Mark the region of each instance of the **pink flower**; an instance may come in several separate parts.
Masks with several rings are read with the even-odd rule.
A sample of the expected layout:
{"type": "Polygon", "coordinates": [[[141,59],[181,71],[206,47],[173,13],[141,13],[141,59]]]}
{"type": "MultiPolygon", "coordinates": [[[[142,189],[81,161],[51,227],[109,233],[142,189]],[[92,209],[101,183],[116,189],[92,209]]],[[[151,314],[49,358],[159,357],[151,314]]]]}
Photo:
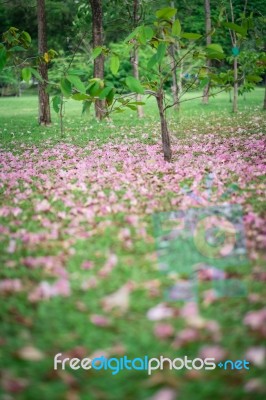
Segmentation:
{"type": "Polygon", "coordinates": [[[163,303],[161,303],[156,306],[150,309],[147,313],[147,317],[149,320],[156,321],[173,317],[174,315],[174,310],[163,303]]]}
{"type": "Polygon", "coordinates": [[[216,362],[217,361],[220,361],[226,358],[227,352],[221,347],[217,345],[213,345],[215,346],[205,346],[200,350],[200,354],[199,356],[204,359],[207,358],[214,358],[216,362]]]}
{"type": "Polygon", "coordinates": [[[9,293],[18,292],[22,290],[22,286],[21,281],[20,279],[5,279],[0,281],[0,292],[9,293]]]}
{"type": "Polygon", "coordinates": [[[197,329],[191,328],[186,328],[182,330],[176,335],[175,341],[174,339],[173,346],[174,348],[178,348],[183,346],[189,343],[197,341],[199,338],[199,332],[197,329]]]}
{"type": "Polygon", "coordinates": [[[190,319],[199,315],[198,306],[196,302],[187,302],[183,307],[180,312],[180,316],[181,316],[186,319],[190,319]]]}
{"type": "Polygon", "coordinates": [[[84,261],[81,265],[81,269],[87,270],[88,269],[92,269],[94,267],[94,263],[91,261],[84,261]]]}
{"type": "Polygon", "coordinates": [[[156,324],[154,328],[154,333],[157,338],[161,339],[165,339],[170,337],[173,336],[174,332],[174,329],[172,325],[168,324],[164,324],[160,323],[162,324],[156,324]]]}
{"type": "Polygon", "coordinates": [[[16,241],[12,239],[11,239],[9,243],[9,245],[7,249],[7,252],[10,253],[10,254],[15,252],[16,250],[16,241]]]}
{"type": "Polygon", "coordinates": [[[37,213],[41,212],[45,212],[50,211],[51,207],[50,203],[45,199],[35,205],[35,210],[37,213]]]}
{"type": "Polygon", "coordinates": [[[265,363],[266,355],[266,347],[260,346],[256,346],[258,347],[250,347],[247,351],[245,355],[245,359],[249,361],[256,366],[261,367],[263,367],[265,363]]]}
{"type": "Polygon", "coordinates": [[[57,281],[53,284],[51,284],[46,281],[41,282],[37,287],[32,293],[30,293],[28,297],[30,301],[35,302],[39,301],[40,300],[47,300],[53,297],[61,295],[62,296],[66,297],[70,295],[70,288],[69,281],[65,279],[62,278],[57,281]]]}
{"type": "Polygon", "coordinates": [[[266,334],[266,308],[263,308],[263,309],[256,311],[251,311],[248,313],[246,315],[244,319],[244,324],[248,326],[253,330],[258,330],[262,332],[264,334],[266,334]]]}
{"type": "Polygon", "coordinates": [[[93,324],[101,327],[105,327],[111,324],[108,318],[102,315],[93,314],[92,316],[91,314],[90,320],[93,324]]]}

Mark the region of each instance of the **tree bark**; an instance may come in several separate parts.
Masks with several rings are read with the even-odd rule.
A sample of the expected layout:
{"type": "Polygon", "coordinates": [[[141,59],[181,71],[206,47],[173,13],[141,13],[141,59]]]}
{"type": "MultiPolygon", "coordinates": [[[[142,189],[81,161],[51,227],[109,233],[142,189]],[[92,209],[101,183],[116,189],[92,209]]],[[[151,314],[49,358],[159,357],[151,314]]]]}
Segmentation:
{"type": "MultiPolygon", "coordinates": [[[[139,79],[139,62],[138,51],[136,47],[134,47],[132,51],[131,58],[131,62],[133,71],[133,75],[138,81],[139,79]]],[[[134,0],[133,9],[133,20],[134,28],[137,26],[138,22],[138,16],[139,0],[134,0]]],[[[144,116],[143,107],[139,105],[137,107],[138,118],[143,118],[144,116]]],[[[142,99],[141,95],[137,93],[136,97],[136,101],[141,101],[142,99]]]]}
{"type": "MultiPolygon", "coordinates": [[[[210,33],[211,29],[211,17],[210,0],[204,0],[205,16],[205,20],[206,40],[206,44],[207,46],[211,44],[212,40],[211,39],[210,33]]],[[[210,83],[208,81],[208,83],[205,87],[203,93],[202,103],[204,104],[208,104],[209,98],[210,83]]],[[[211,67],[211,60],[207,60],[206,64],[207,70],[208,72],[211,67]]]]}
{"type": "MultiPolygon", "coordinates": [[[[172,78],[172,88],[171,86],[172,92],[173,100],[175,104],[174,108],[178,111],[180,107],[179,98],[179,88],[177,78],[177,69],[175,61],[175,53],[178,49],[177,48],[173,43],[171,46],[170,44],[169,50],[171,62],[172,78]]],[[[171,3],[171,7],[174,8],[175,6],[173,0],[171,3]]],[[[175,17],[173,17],[173,22],[175,21],[175,17]]]]}
{"type": "Polygon", "coordinates": [[[161,130],[162,144],[163,148],[164,160],[170,162],[172,158],[172,154],[170,136],[168,129],[168,127],[164,109],[164,96],[162,91],[161,91],[159,92],[158,92],[156,97],[158,109],[159,111],[161,126],[161,130]]]}
{"type": "MultiPolygon", "coordinates": [[[[92,13],[92,29],[93,47],[103,46],[103,29],[102,6],[102,0],[90,0],[90,2],[92,13]]],[[[104,57],[101,53],[94,61],[94,78],[104,79],[104,57]]],[[[96,118],[100,120],[104,117],[105,111],[105,102],[102,100],[95,100],[95,114],[96,118]]]]}
{"type": "MultiPolygon", "coordinates": [[[[234,56],[233,68],[234,74],[233,96],[233,107],[232,109],[233,113],[236,113],[238,109],[238,57],[234,56]]],[[[238,43],[236,33],[233,31],[229,30],[231,38],[231,42],[233,47],[237,47],[238,43]]],[[[235,22],[233,5],[232,0],[229,0],[230,9],[231,15],[231,22],[233,23],[235,22]]],[[[244,12],[245,12],[246,5],[245,1],[244,12]]]]}
{"type": "Polygon", "coordinates": [[[233,111],[235,114],[238,110],[238,59],[236,56],[234,59],[234,87],[233,104],[233,111]]]}
{"type": "MultiPolygon", "coordinates": [[[[39,65],[39,72],[42,78],[43,82],[38,84],[38,91],[39,113],[39,125],[49,125],[51,122],[51,116],[50,109],[49,96],[46,92],[48,77],[48,67],[47,62],[41,61],[39,65]]],[[[45,52],[47,52],[46,24],[45,4],[45,0],[37,0],[37,9],[38,31],[38,51],[41,57],[45,52]]]]}
{"type": "MultiPolygon", "coordinates": [[[[138,80],[139,80],[139,76],[138,57],[138,51],[135,47],[132,52],[131,62],[132,64],[133,72],[133,76],[138,80]]],[[[139,119],[144,117],[143,107],[141,105],[137,105],[137,111],[139,119]]],[[[142,100],[142,96],[139,94],[137,94],[136,97],[136,101],[140,101],[142,100]]]]}

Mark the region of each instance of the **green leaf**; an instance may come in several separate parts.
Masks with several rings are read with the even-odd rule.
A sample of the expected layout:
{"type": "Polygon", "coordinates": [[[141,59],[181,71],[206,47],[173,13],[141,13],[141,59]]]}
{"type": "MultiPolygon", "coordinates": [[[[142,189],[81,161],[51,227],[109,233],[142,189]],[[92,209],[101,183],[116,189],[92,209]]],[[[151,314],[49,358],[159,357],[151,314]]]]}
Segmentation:
{"type": "Polygon", "coordinates": [[[141,94],[144,94],[144,89],[141,84],[140,81],[135,78],[131,76],[128,76],[126,79],[126,84],[132,93],[133,92],[141,94]]]}
{"type": "Polygon", "coordinates": [[[141,101],[134,101],[136,102],[132,102],[129,104],[136,105],[146,105],[146,103],[141,101]]]}
{"type": "Polygon", "coordinates": [[[206,77],[200,81],[200,86],[199,84],[198,88],[201,89],[206,86],[209,82],[209,78],[207,77],[206,77]]]}
{"type": "Polygon", "coordinates": [[[77,90],[82,93],[86,93],[86,89],[84,84],[77,75],[67,75],[67,80],[72,83],[77,90]]]}
{"type": "Polygon", "coordinates": [[[111,72],[115,75],[116,75],[119,69],[120,63],[119,57],[117,55],[113,55],[110,60],[110,66],[111,72]]]}
{"type": "Polygon", "coordinates": [[[147,67],[149,69],[151,69],[158,61],[157,57],[157,53],[153,55],[148,62],[147,67]]]}
{"type": "Polygon", "coordinates": [[[156,12],[156,17],[159,19],[170,19],[176,15],[177,9],[169,7],[167,7],[162,9],[161,9],[156,12]]]}
{"type": "Polygon", "coordinates": [[[114,98],[115,92],[115,88],[112,88],[112,89],[106,97],[106,101],[108,106],[112,104],[114,98]]]}
{"type": "Polygon", "coordinates": [[[43,80],[40,74],[37,70],[33,68],[29,68],[33,76],[34,74],[35,78],[41,82],[43,82],[43,80]]]}
{"type": "Polygon", "coordinates": [[[1,47],[3,48],[0,48],[0,69],[1,71],[4,67],[7,61],[7,53],[5,47],[1,47]]]}
{"type": "Polygon", "coordinates": [[[224,22],[224,26],[230,29],[235,32],[240,34],[242,36],[246,36],[247,32],[247,29],[242,27],[241,26],[231,22],[224,22]]]}
{"type": "Polygon", "coordinates": [[[148,26],[144,26],[143,31],[145,35],[146,39],[146,41],[147,41],[151,40],[154,34],[154,32],[152,28],[148,26]]]}
{"type": "Polygon", "coordinates": [[[23,68],[21,72],[22,78],[25,82],[29,83],[30,80],[32,75],[30,68],[26,67],[24,68],[23,68]]]}
{"type": "Polygon", "coordinates": [[[212,59],[223,59],[225,56],[222,47],[218,44],[208,44],[210,45],[206,46],[206,54],[207,58],[212,59]]]}
{"type": "Polygon", "coordinates": [[[197,40],[203,36],[201,34],[193,33],[187,33],[185,32],[181,34],[181,37],[186,39],[193,40],[197,40]]]}
{"type": "Polygon", "coordinates": [[[82,93],[76,93],[72,95],[71,98],[78,101],[86,100],[90,98],[91,97],[86,94],[82,93]]]}
{"type": "Polygon", "coordinates": [[[126,110],[121,108],[122,107],[118,107],[114,109],[114,113],[122,113],[126,110]]]}
{"type": "Polygon", "coordinates": [[[176,36],[180,36],[181,32],[181,25],[179,20],[177,19],[176,19],[172,26],[172,35],[176,36]]]}
{"type": "Polygon", "coordinates": [[[20,37],[20,38],[25,39],[30,45],[31,41],[31,37],[28,32],[24,31],[22,31],[20,37]]]}
{"type": "Polygon", "coordinates": [[[206,46],[206,49],[212,51],[217,52],[223,54],[223,50],[220,44],[210,44],[206,46]]]}
{"type": "Polygon", "coordinates": [[[160,63],[163,59],[165,55],[166,51],[166,44],[161,42],[158,47],[156,57],[157,55],[157,62],[160,63]]]}
{"type": "Polygon", "coordinates": [[[126,104],[125,106],[135,111],[136,109],[137,111],[137,106],[135,105],[130,104],[126,104]]]}
{"type": "Polygon", "coordinates": [[[93,60],[97,58],[102,52],[103,48],[101,47],[95,47],[92,52],[92,58],[93,60]]]}
{"type": "Polygon", "coordinates": [[[90,108],[92,103],[92,101],[85,101],[83,102],[82,115],[86,113],[89,113],[90,108]]]}
{"type": "Polygon", "coordinates": [[[77,69],[72,69],[67,72],[71,75],[76,75],[81,76],[87,73],[83,70],[77,69]]]}
{"type": "Polygon", "coordinates": [[[70,97],[71,95],[71,84],[69,80],[65,78],[62,78],[60,82],[60,87],[62,92],[65,97],[70,97]]]}
{"type": "Polygon", "coordinates": [[[104,99],[108,96],[108,94],[112,91],[113,87],[109,86],[108,86],[104,88],[101,92],[99,96],[99,99],[103,100],[104,99]]]}
{"type": "Polygon", "coordinates": [[[100,93],[102,89],[99,81],[95,81],[94,83],[93,81],[91,85],[90,85],[88,90],[91,96],[98,96],[100,93]]]}
{"type": "Polygon", "coordinates": [[[60,95],[55,95],[57,96],[54,96],[52,100],[53,108],[56,113],[59,113],[60,109],[61,102],[62,100],[60,95]]]}
{"type": "Polygon", "coordinates": [[[134,32],[132,32],[124,39],[124,43],[129,41],[135,37],[136,37],[137,34],[140,28],[141,27],[137,27],[132,31],[134,32]]]}
{"type": "Polygon", "coordinates": [[[152,36],[153,38],[154,33],[152,28],[148,26],[142,26],[140,30],[139,41],[140,39],[141,44],[143,44],[145,45],[147,41],[151,40],[152,36]]]}
{"type": "Polygon", "coordinates": [[[9,52],[15,53],[18,52],[23,52],[21,51],[25,52],[25,47],[19,46],[13,46],[13,47],[9,49],[9,52]]]}
{"type": "Polygon", "coordinates": [[[257,83],[263,80],[262,79],[260,76],[256,75],[247,75],[246,78],[247,81],[250,82],[257,83]]]}

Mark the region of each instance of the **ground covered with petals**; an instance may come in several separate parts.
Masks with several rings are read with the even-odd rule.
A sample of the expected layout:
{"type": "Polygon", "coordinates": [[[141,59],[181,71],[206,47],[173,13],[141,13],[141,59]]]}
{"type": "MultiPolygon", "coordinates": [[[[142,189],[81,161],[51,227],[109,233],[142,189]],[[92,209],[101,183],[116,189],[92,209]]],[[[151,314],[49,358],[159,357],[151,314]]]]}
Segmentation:
{"type": "MultiPolygon", "coordinates": [[[[146,143],[133,137],[123,141],[113,140],[100,144],[91,140],[82,147],[66,141],[56,144],[48,139],[40,145],[20,142],[14,149],[1,148],[0,188],[1,192],[0,223],[1,265],[0,293],[3,299],[0,313],[2,320],[0,344],[3,355],[3,371],[1,377],[4,399],[98,399],[107,400],[138,399],[169,400],[190,398],[263,399],[265,395],[263,376],[266,354],[262,344],[265,337],[266,310],[264,301],[266,273],[263,267],[265,260],[263,250],[266,244],[265,205],[265,137],[260,129],[248,134],[242,126],[243,132],[235,130],[229,135],[211,129],[204,134],[197,134],[192,130],[186,137],[173,139],[173,163],[163,161],[159,139],[146,143]],[[168,301],[164,293],[170,285],[188,282],[188,275],[180,273],[177,266],[175,273],[165,274],[159,269],[154,228],[154,215],[163,212],[218,206],[225,207],[233,204],[242,208],[247,262],[240,267],[235,264],[230,270],[222,271],[210,262],[198,275],[199,289],[198,301],[168,301]],[[99,355],[120,357],[125,354],[130,358],[147,356],[152,357],[214,357],[218,360],[231,359],[248,359],[253,364],[249,373],[228,371],[155,371],[150,377],[142,371],[122,371],[114,377],[110,371],[53,371],[53,356],[59,352],[68,357],[92,357],[99,355]],[[245,296],[218,296],[213,283],[217,279],[223,278],[226,274],[243,283],[246,289],[245,296]],[[208,186],[210,176],[212,183],[208,186]]],[[[175,255],[182,261],[183,253],[175,255]]]]}

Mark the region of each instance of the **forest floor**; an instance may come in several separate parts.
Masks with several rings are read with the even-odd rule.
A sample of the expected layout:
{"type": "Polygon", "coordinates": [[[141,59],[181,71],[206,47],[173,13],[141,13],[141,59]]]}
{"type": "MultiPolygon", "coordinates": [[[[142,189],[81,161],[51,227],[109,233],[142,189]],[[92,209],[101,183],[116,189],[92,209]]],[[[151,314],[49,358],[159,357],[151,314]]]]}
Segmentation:
{"type": "Polygon", "coordinates": [[[198,99],[183,103],[180,113],[172,112],[168,117],[172,134],[174,159],[172,163],[164,163],[161,151],[158,117],[153,102],[145,108],[146,118],[138,121],[134,112],[116,115],[112,120],[97,123],[90,116],[80,117],[80,103],[67,103],[64,123],[64,138],[60,137],[59,122],[53,114],[53,126],[46,128],[37,126],[37,100],[35,96],[0,99],[0,158],[0,247],[1,332],[0,336],[2,400],[51,400],[130,400],[221,399],[234,400],[265,399],[265,385],[263,381],[266,352],[263,342],[266,336],[265,279],[265,198],[265,144],[266,118],[262,109],[263,89],[258,89],[240,101],[238,114],[232,115],[228,95],[221,95],[203,107],[198,99]],[[148,375],[147,371],[124,369],[113,375],[114,370],[54,370],[54,357],[58,352],[69,358],[122,357],[126,355],[130,360],[136,357],[215,358],[215,370],[169,370],[167,366],[148,375]],[[217,365],[226,360],[250,360],[250,370],[227,370],[217,365]]]}

